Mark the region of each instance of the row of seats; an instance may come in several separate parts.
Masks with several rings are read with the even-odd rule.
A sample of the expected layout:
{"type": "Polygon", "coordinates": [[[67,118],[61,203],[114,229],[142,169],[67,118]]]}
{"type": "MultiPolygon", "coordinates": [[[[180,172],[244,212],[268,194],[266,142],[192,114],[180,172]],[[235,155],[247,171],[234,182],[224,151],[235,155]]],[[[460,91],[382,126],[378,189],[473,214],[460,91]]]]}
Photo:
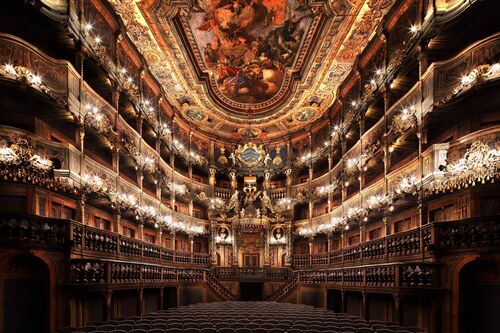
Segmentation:
{"type": "Polygon", "coordinates": [[[386,323],[379,321],[369,321],[346,314],[337,313],[309,306],[287,303],[265,302],[218,302],[214,303],[197,304],[165,310],[139,317],[131,317],[83,327],[73,333],[91,332],[96,333],[179,333],[183,332],[206,333],[253,333],[294,333],[305,332],[318,333],[322,332],[335,333],[407,333],[416,332],[417,330],[411,331],[393,323],[386,323]]]}

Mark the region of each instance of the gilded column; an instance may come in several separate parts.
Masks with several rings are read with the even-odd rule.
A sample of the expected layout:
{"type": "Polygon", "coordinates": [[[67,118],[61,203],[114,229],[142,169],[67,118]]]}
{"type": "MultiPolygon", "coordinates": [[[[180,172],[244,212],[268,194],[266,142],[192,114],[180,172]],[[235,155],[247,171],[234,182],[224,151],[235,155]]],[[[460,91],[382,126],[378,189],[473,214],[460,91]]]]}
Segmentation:
{"type": "Polygon", "coordinates": [[[292,251],[293,247],[292,241],[292,222],[286,222],[285,227],[286,247],[286,266],[291,266],[292,264],[292,255],[293,255],[292,251]]]}

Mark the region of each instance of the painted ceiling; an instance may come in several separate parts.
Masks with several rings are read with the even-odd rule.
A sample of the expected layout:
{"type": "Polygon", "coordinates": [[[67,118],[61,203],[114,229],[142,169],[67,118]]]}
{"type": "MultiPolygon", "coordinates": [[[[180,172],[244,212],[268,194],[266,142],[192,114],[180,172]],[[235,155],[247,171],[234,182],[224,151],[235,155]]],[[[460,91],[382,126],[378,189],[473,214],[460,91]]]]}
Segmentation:
{"type": "Polygon", "coordinates": [[[108,0],[125,24],[128,35],[145,58],[151,72],[162,85],[169,102],[178,109],[184,119],[207,132],[231,139],[276,138],[305,127],[322,116],[334,101],[336,89],[349,72],[357,56],[373,35],[383,17],[396,0],[108,0]]]}

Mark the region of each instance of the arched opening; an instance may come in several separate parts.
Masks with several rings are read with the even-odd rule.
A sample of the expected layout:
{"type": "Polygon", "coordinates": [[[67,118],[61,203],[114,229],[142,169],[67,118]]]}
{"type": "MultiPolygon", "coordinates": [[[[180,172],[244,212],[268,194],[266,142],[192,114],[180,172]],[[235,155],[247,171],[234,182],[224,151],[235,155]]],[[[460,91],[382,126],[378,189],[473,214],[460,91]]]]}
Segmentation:
{"type": "Polygon", "coordinates": [[[221,266],[221,257],[219,253],[217,253],[216,256],[216,264],[217,266],[221,266]]]}
{"type": "Polygon", "coordinates": [[[287,256],[285,252],[281,257],[281,266],[284,267],[286,266],[286,258],[287,256]]]}
{"type": "Polygon", "coordinates": [[[461,271],[459,276],[460,292],[460,297],[459,301],[460,307],[459,325],[461,333],[477,333],[498,332],[500,328],[500,324],[498,318],[498,310],[500,307],[500,263],[493,261],[473,261],[464,267],[461,271]]]}
{"type": "Polygon", "coordinates": [[[49,332],[50,328],[50,277],[49,270],[45,263],[33,256],[16,256],[4,267],[2,267],[2,275],[1,282],[3,298],[2,302],[3,312],[3,332],[49,332]]]}

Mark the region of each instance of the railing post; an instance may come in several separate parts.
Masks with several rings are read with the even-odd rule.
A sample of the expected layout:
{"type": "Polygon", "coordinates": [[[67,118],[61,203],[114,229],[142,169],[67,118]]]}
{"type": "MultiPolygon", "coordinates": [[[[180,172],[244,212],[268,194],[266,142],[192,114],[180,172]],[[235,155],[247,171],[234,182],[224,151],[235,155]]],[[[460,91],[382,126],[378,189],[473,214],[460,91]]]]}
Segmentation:
{"type": "Polygon", "coordinates": [[[106,284],[110,284],[112,281],[112,263],[108,262],[106,262],[105,265],[105,280],[106,284]]]}
{"type": "Polygon", "coordinates": [[[398,264],[395,268],[395,283],[396,287],[400,288],[401,286],[401,266],[399,265],[398,264]]]}
{"type": "Polygon", "coordinates": [[[420,226],[418,227],[419,241],[419,248],[422,258],[424,257],[424,248],[423,231],[422,226],[420,226]]]}
{"type": "Polygon", "coordinates": [[[121,239],[121,235],[119,234],[117,234],[117,239],[116,254],[116,258],[119,258],[120,254],[121,239]]]}
{"type": "Polygon", "coordinates": [[[437,233],[438,223],[431,223],[432,226],[430,230],[430,244],[433,245],[433,250],[437,250],[438,244],[437,233]]]}
{"type": "Polygon", "coordinates": [[[385,262],[389,262],[389,258],[388,243],[388,236],[385,236],[384,239],[385,258],[385,262]]]}
{"type": "Polygon", "coordinates": [[[85,248],[86,234],[87,233],[86,226],[82,224],[82,229],[81,242],[81,246],[82,252],[85,248]]]}

